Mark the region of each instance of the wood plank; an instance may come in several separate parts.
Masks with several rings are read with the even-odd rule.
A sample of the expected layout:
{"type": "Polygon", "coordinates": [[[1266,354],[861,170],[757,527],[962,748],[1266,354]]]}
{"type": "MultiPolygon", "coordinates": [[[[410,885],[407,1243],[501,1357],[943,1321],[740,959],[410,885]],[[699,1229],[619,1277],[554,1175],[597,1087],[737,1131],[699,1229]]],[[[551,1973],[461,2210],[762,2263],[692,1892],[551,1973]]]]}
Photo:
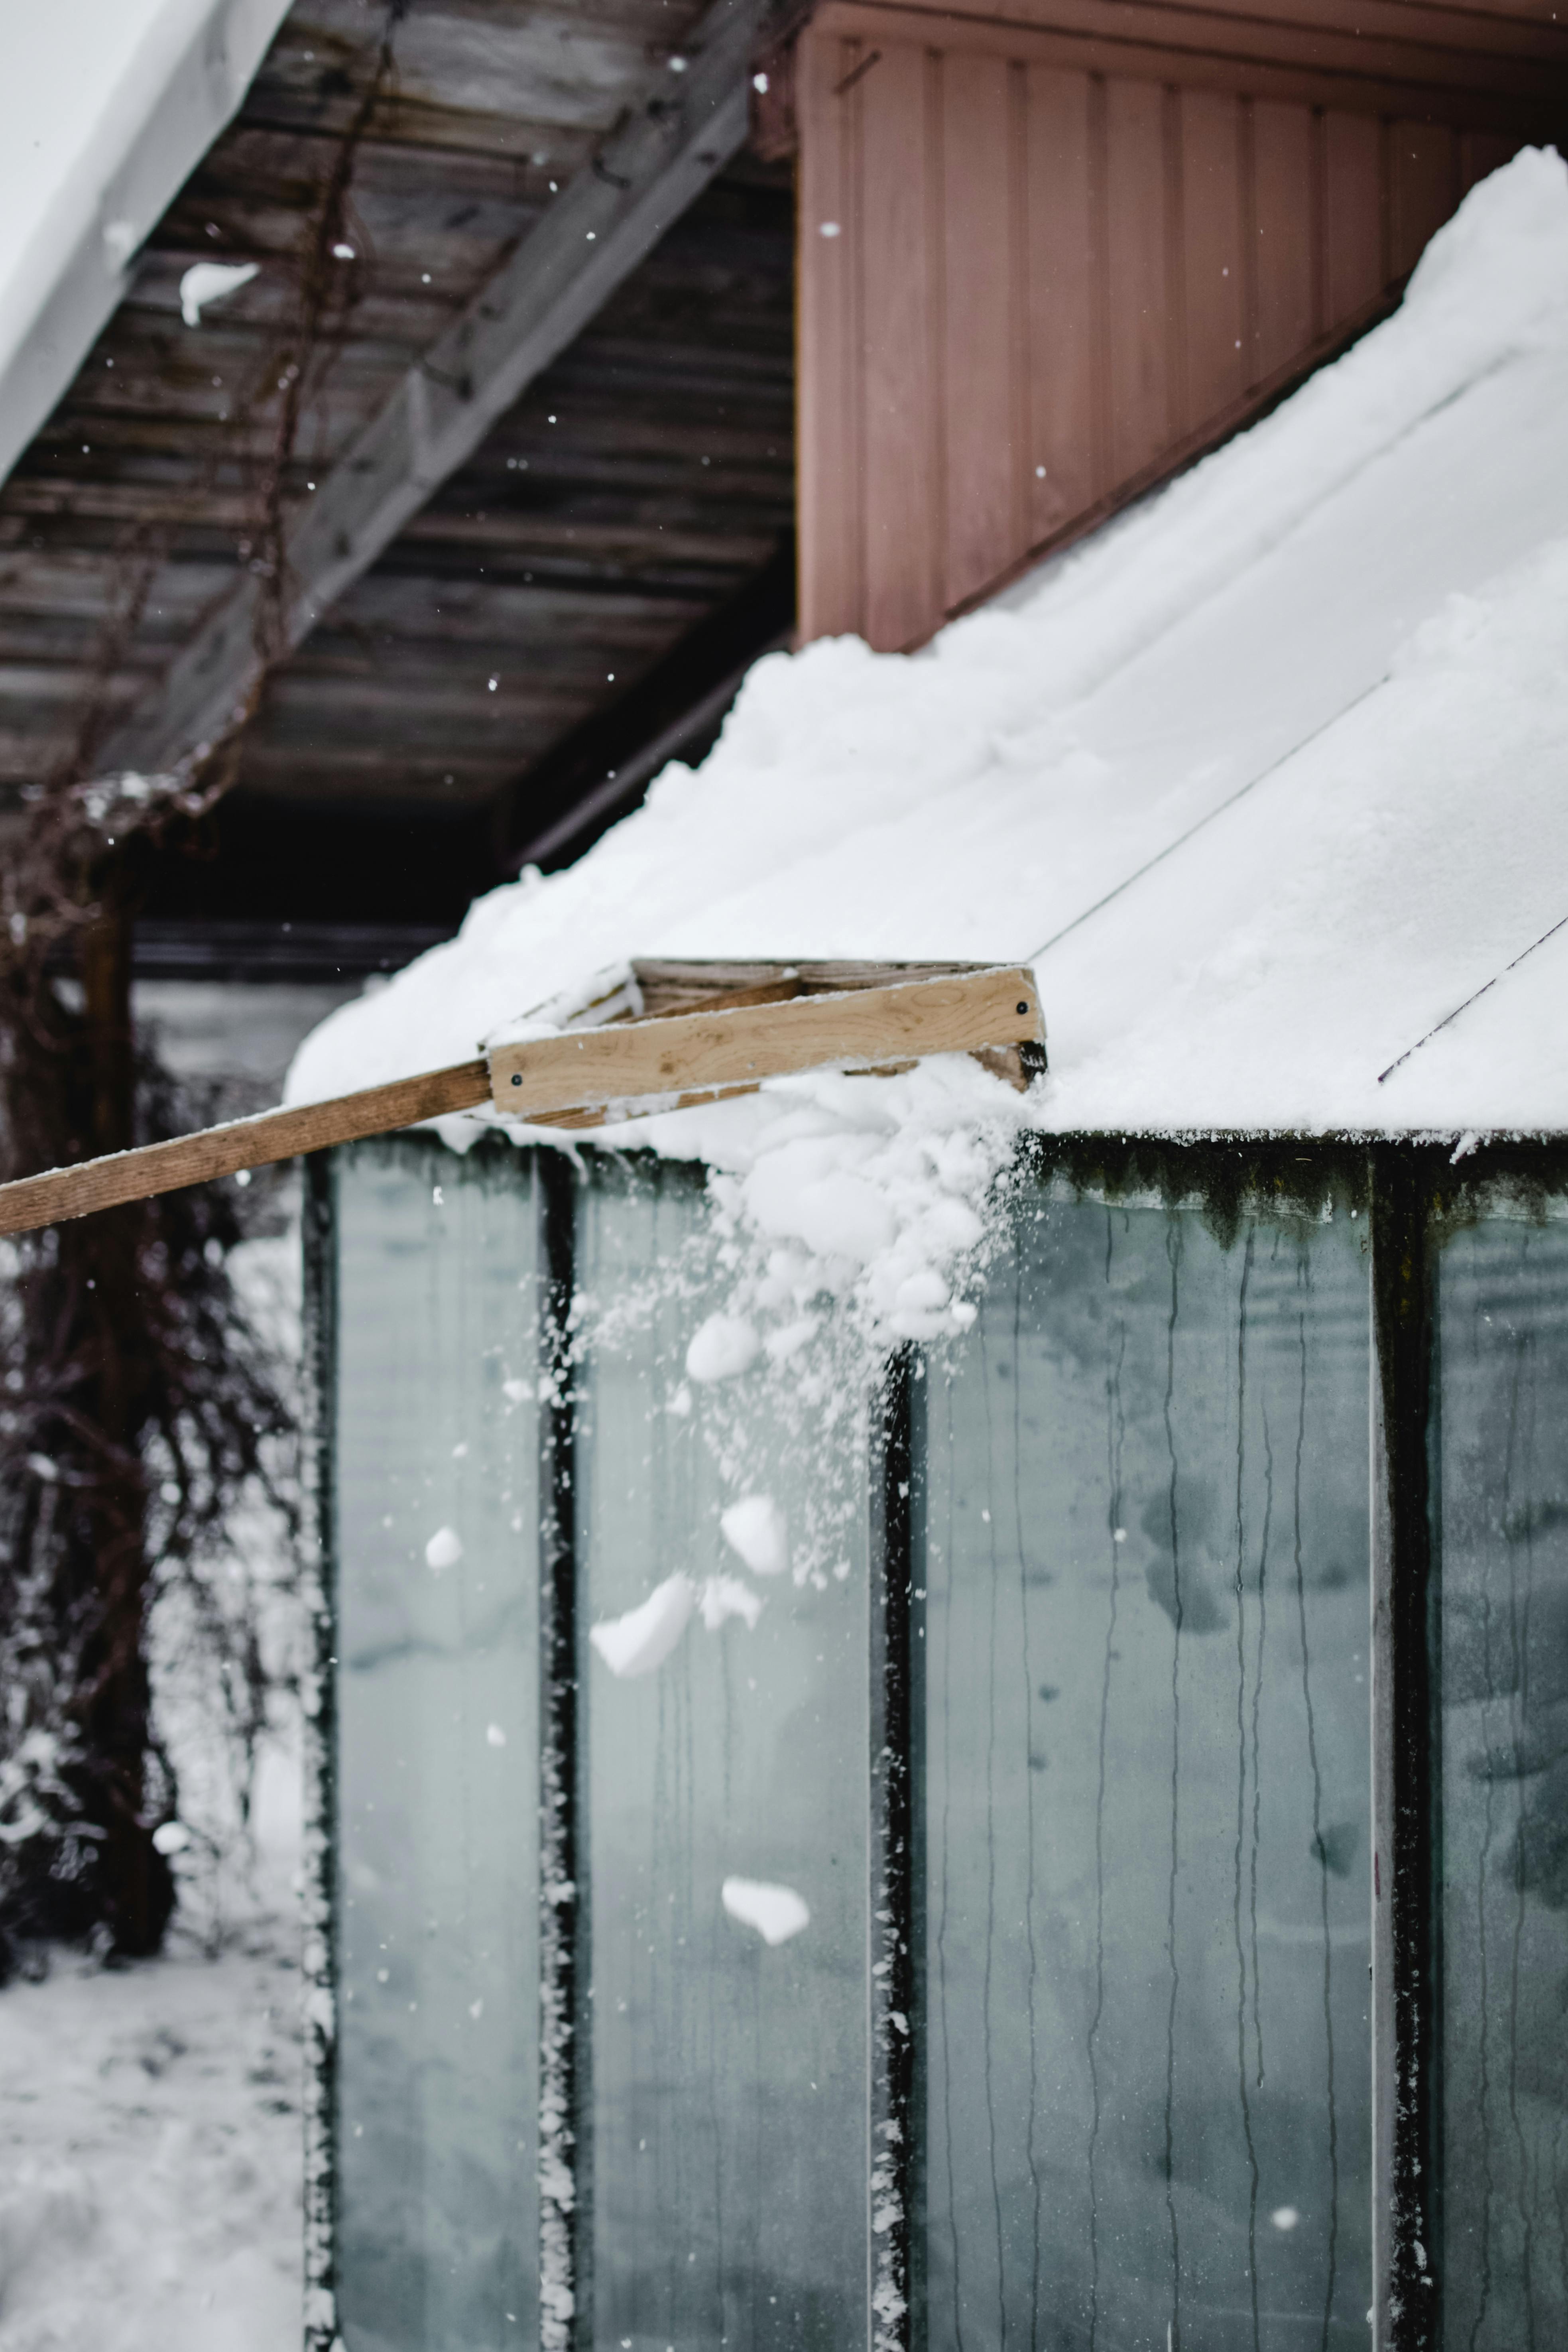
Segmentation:
{"type": "Polygon", "coordinates": [[[1520,142],[1504,134],[1466,131],[1460,134],[1460,177],[1462,192],[1468,194],[1471,187],[1510,161],[1518,151],[1520,142]]]}
{"type": "Polygon", "coordinates": [[[1038,30],[1068,30],[1117,46],[1136,43],[1260,61],[1287,58],[1346,73],[1418,81],[1444,79],[1478,90],[1510,89],[1524,95],[1529,70],[1534,67],[1543,100],[1560,89],[1568,63],[1568,29],[1550,1],[1531,16],[1481,13],[1465,0],[1453,6],[1422,5],[1415,0],[1313,0],[1309,13],[1299,0],[1211,0],[1177,9],[1162,0],[827,0],[829,20],[837,26],[847,5],[854,6],[898,37],[894,22],[903,18],[902,37],[920,37],[913,26],[921,17],[945,42],[974,25],[993,42],[1000,23],[1009,36],[1038,30]]]}
{"type": "Polygon", "coordinates": [[[890,37],[940,41],[945,53],[1004,46],[1014,59],[1246,92],[1376,115],[1413,114],[1465,127],[1511,131],[1546,142],[1554,135],[1568,92],[1568,34],[1553,29],[1553,56],[1496,54],[1371,40],[1349,32],[1330,37],[1320,28],[1121,0],[1112,15],[1101,0],[1051,0],[1042,21],[1006,21],[937,7],[880,5],[880,0],[823,0],[823,25],[876,45],[890,37]]]}
{"type": "Polygon", "coordinates": [[[1004,55],[965,54],[945,60],[942,76],[943,184],[942,433],[944,448],[943,607],[950,608],[985,585],[1002,565],[1024,552],[1014,500],[1016,421],[1013,398],[1013,235],[1009,63],[1004,55]]]}
{"type": "Polygon", "coordinates": [[[1275,373],[1312,341],[1313,226],[1311,118],[1306,107],[1260,101],[1252,109],[1257,250],[1255,266],[1257,332],[1247,377],[1254,384],[1275,373]]]}
{"type": "Polygon", "coordinates": [[[938,422],[942,404],[942,240],[940,217],[932,217],[942,182],[940,111],[931,102],[933,83],[940,89],[941,59],[909,42],[884,44],[878,63],[846,94],[860,116],[858,208],[864,233],[858,260],[864,378],[864,609],[859,626],[874,649],[895,650],[927,636],[942,616],[942,461],[938,422]]]}
{"type": "Polygon", "coordinates": [[[1185,265],[1186,373],[1191,422],[1197,427],[1240,398],[1247,387],[1244,334],[1241,185],[1242,130],[1240,102],[1230,93],[1188,89],[1180,92],[1185,265]]]}
{"type": "Polygon", "coordinates": [[[489,1066],[482,1058],[316,1104],[273,1110],[214,1129],[23,1179],[0,1186],[0,1234],[17,1234],[351,1140],[395,1130],[440,1115],[479,1108],[490,1098],[489,1066]]]}
{"type": "Polygon", "coordinates": [[[1087,75],[1027,68],[1028,297],[1030,435],[1027,459],[1029,482],[1029,544],[1037,544],[1089,505],[1096,493],[1094,396],[1094,250],[1089,202],[1089,80],[1087,75]]]}
{"type": "Polygon", "coordinates": [[[700,1003],[714,1011],[716,995],[782,983],[786,978],[796,983],[800,993],[836,993],[898,985],[911,980],[962,975],[992,969],[976,963],[847,961],[806,959],[738,962],[731,960],[634,959],[631,965],[648,1017],[695,1009],[700,1003]]]}
{"type": "MultiPolygon", "coordinates": [[[[654,106],[638,106],[590,167],[577,175],[458,320],[403,378],[391,398],[338,460],[293,526],[286,559],[293,592],[284,621],[289,643],[298,646],[321,613],[362,574],[437,488],[465,462],[528,383],[564,350],[745,140],[747,68],[767,0],[719,0],[700,26],[689,71],[654,106]]],[[[173,664],[155,709],[104,747],[104,764],[160,768],[226,733],[259,671],[255,635],[261,584],[247,572],[232,595],[173,664]]]]}
{"type": "Polygon", "coordinates": [[[1324,118],[1325,180],[1326,325],[1331,331],[1362,312],[1377,299],[1384,286],[1384,236],[1380,125],[1366,117],[1331,109],[1324,118]]]}
{"type": "Polygon", "coordinates": [[[500,1111],[521,1118],[653,1095],[684,1096],[757,1084],[760,1078],[835,1063],[877,1063],[983,1046],[1044,1045],[1044,1026],[1032,972],[1020,967],[914,982],[885,989],[798,999],[792,1003],[591,1029],[493,1049],[490,1057],[494,1105],[500,1111]]]}
{"type": "MultiPolygon", "coordinates": [[[[676,1098],[640,1102],[622,1100],[612,1107],[578,1108],[534,1115],[529,1124],[547,1129],[583,1132],[605,1129],[668,1112],[761,1092],[762,1080],[684,1093],[676,1098]]],[[[1038,1070],[1037,1061],[1026,1061],[1026,1047],[972,1047],[969,1057],[1018,1092],[1026,1092],[1038,1070]]],[[[879,1077],[896,1076],[916,1066],[911,1059],[886,1062],[847,1072],[849,1076],[879,1077]]]]}
{"type": "Polygon", "coordinates": [[[1390,169],[1392,276],[1402,278],[1414,268],[1431,236],[1451,216],[1460,198],[1459,163],[1455,134],[1447,125],[1397,120],[1387,128],[1390,169]]]}
{"type": "Polygon", "coordinates": [[[1117,478],[1129,477],[1154,458],[1172,437],[1169,395],[1169,296],[1166,282],[1164,129],[1163,92],[1159,83],[1117,78],[1106,84],[1106,105],[1112,467],[1117,478]]]}
{"type": "Polygon", "coordinates": [[[799,121],[797,276],[799,315],[797,504],[800,586],[798,625],[803,640],[852,632],[858,625],[863,605],[859,415],[863,396],[855,299],[860,227],[856,201],[858,112],[839,92],[860,61],[861,48],[808,26],[797,45],[796,82],[799,121]]]}

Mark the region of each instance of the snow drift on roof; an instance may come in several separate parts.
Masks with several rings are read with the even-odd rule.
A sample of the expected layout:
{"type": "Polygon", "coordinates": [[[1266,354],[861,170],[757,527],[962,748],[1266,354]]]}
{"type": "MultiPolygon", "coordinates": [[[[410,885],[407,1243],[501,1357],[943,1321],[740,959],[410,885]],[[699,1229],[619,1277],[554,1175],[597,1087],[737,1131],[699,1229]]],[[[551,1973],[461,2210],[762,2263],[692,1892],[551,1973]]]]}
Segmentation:
{"type": "MultiPolygon", "coordinates": [[[[1143,505],[914,656],[875,655],[850,638],[760,661],[702,769],[668,768],[647,801],[572,869],[498,890],[474,906],[458,938],[332,1018],[300,1048],[289,1094],[300,1100],[465,1057],[500,1023],[626,955],[1033,960],[1049,1025],[1051,1072],[1026,1115],[1049,1129],[1312,1131],[1568,1129],[1567,929],[1568,741],[1568,170],[1555,154],[1531,150],[1475,190],[1423,257],[1398,313],[1268,417],[1143,505]],[[1480,989],[1478,1003],[1420,1042],[1480,989]]],[[[717,1111],[661,1119],[638,1134],[668,1150],[709,1148],[717,1111]]],[[[768,1112],[727,1104],[725,1132],[768,1112]]]]}

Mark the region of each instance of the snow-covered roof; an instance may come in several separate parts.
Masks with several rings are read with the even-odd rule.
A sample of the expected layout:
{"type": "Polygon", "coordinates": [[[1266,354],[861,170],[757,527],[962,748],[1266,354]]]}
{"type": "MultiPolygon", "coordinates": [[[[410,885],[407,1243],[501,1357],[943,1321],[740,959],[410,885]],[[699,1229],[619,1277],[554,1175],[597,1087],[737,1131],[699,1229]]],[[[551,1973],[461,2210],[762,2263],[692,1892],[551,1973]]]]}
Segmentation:
{"type": "MultiPolygon", "coordinates": [[[[502,1023],[627,955],[1033,961],[1049,1029],[1050,1072],[1026,1115],[1047,1129],[1272,1132],[1568,1130],[1568,167],[1533,150],[1479,186],[1422,258],[1399,312],[1249,432],[914,656],[883,656],[844,639],[760,661],[701,770],[667,769],[647,801],[572,869],[498,890],[474,905],[459,935],[314,1032],[290,1073],[300,1100],[463,1058],[502,1023]]],[[[663,1149],[710,1131],[697,1112],[657,1122],[663,1149]]]]}
{"type": "Polygon", "coordinates": [[[0,202],[5,226],[0,244],[0,482],[48,416],[129,285],[134,256],[189,174],[237,110],[289,0],[48,0],[48,5],[6,11],[0,26],[0,202]]]}

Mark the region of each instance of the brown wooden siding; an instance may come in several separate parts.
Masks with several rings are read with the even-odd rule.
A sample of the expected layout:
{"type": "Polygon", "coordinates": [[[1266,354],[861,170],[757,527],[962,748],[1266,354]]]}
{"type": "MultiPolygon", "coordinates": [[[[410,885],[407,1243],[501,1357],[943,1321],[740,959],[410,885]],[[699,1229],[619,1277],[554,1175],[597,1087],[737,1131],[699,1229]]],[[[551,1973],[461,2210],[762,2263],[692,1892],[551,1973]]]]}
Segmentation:
{"type": "Polygon", "coordinates": [[[1327,4],[1303,27],[1269,7],[1182,13],[1132,1],[1117,8],[1118,40],[1104,37],[1100,0],[1025,0],[1004,24],[961,5],[942,13],[830,0],[803,34],[795,68],[800,148],[800,635],[856,631],[884,650],[920,643],[946,617],[1218,439],[1381,313],[1468,186],[1568,112],[1568,36],[1524,9],[1470,12],[1370,0],[1342,25],[1327,4]]]}

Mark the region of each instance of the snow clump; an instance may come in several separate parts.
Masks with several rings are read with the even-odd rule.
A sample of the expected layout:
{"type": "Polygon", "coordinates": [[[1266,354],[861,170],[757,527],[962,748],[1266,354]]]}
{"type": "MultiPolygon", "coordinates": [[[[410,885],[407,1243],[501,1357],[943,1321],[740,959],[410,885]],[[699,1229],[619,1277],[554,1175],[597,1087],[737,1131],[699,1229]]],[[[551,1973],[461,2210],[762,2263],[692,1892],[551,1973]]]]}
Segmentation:
{"type": "Polygon", "coordinates": [[[703,1624],[708,1631],[716,1632],[731,1617],[742,1618],[749,1630],[754,1630],[764,1605],[763,1598],[737,1578],[721,1573],[708,1578],[701,1588],[700,1604],[703,1624]]]}
{"type": "Polygon", "coordinates": [[[731,1505],[721,1514],[721,1529],[726,1540],[754,1574],[767,1576],[782,1574],[789,1565],[787,1527],[784,1515],[770,1495],[751,1495],[731,1505]]]}
{"type": "Polygon", "coordinates": [[[663,1580],[643,1602],[616,1618],[591,1627],[589,1640],[612,1673],[624,1679],[654,1673],[675,1650],[696,1608],[707,1631],[717,1632],[731,1616],[740,1618],[753,1631],[764,1605],[763,1599],[736,1578],[720,1574],[699,1582],[680,1570],[663,1580]]]}
{"type": "Polygon", "coordinates": [[[425,1548],[425,1557],[427,1567],[437,1575],[458,1564],[464,1556],[464,1548],[458,1533],[449,1526],[443,1526],[431,1536],[425,1548]]]}
{"type": "Polygon", "coordinates": [[[723,1313],[711,1314],[693,1336],[687,1351],[686,1367],[689,1378],[706,1385],[744,1373],[756,1359],[762,1344],[752,1325],[740,1317],[723,1313]]]}
{"type": "Polygon", "coordinates": [[[183,321],[188,328],[199,327],[204,309],[234,294],[257,276],[259,266],[254,263],[230,264],[202,262],[189,267],[181,277],[179,294],[183,321]]]}
{"type": "Polygon", "coordinates": [[[625,1679],[654,1672],[675,1648],[684,1632],[697,1596],[692,1579],[678,1570],[661,1582],[645,1601],[617,1618],[591,1627],[589,1639],[612,1673],[625,1679]]]}
{"type": "Polygon", "coordinates": [[[754,1928],[769,1947],[776,1947],[802,1932],[809,1925],[811,1915],[807,1904],[796,1891],[785,1885],[732,1876],[724,1879],[721,1892],[724,1911],[742,1924],[754,1928]]]}

